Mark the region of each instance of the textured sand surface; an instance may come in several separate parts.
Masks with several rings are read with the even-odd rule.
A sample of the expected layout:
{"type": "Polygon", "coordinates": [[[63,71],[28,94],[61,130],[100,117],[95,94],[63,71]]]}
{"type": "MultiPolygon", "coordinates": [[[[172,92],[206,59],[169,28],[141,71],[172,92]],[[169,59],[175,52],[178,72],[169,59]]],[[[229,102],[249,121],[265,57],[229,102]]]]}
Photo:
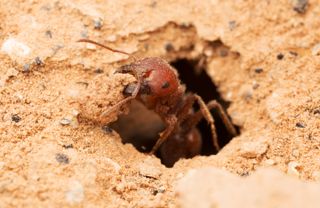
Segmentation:
{"type": "MultiPolygon", "coordinates": [[[[142,0],[138,3],[129,0],[117,1],[80,1],[17,0],[0,2],[0,207],[164,207],[188,206],[180,202],[192,189],[182,187],[177,194],[175,186],[190,170],[206,167],[222,169],[226,172],[217,172],[229,178],[229,171],[241,177],[249,175],[250,186],[244,190],[250,191],[261,185],[257,179],[250,179],[258,168],[269,167],[285,174],[274,177],[273,171],[264,174],[264,183],[280,183],[284,186],[291,186],[291,177],[295,177],[292,189],[303,187],[301,180],[316,184],[320,179],[320,37],[320,1],[312,0],[303,9],[303,0],[237,1],[229,0],[219,1],[215,0],[195,1],[185,0],[169,1],[142,0]],[[123,145],[117,132],[101,130],[100,124],[116,120],[117,113],[126,112],[127,107],[102,118],[101,113],[123,99],[122,90],[125,85],[135,80],[133,76],[122,74],[113,74],[116,68],[133,60],[126,55],[113,53],[88,44],[75,42],[81,38],[89,38],[133,54],[137,57],[159,56],[169,61],[179,58],[196,59],[205,58],[207,72],[218,87],[224,99],[231,102],[228,112],[234,123],[240,126],[241,134],[235,138],[218,154],[207,157],[201,156],[186,160],[181,160],[172,168],[163,167],[158,158],[141,153],[129,144],[123,145]]],[[[222,208],[221,200],[230,200],[228,190],[233,187],[226,181],[226,188],[217,196],[201,196],[198,200],[218,200],[222,208]]],[[[244,200],[239,200],[238,204],[247,203],[254,207],[260,207],[254,201],[259,192],[250,198],[251,193],[242,190],[236,199],[248,197],[244,200]]],[[[309,194],[319,190],[311,188],[292,193],[309,194]]],[[[280,200],[291,201],[290,196],[280,196],[280,200]]],[[[286,194],[287,189],[280,189],[276,192],[286,194]]],[[[230,176],[230,180],[240,181],[236,176],[230,176]]],[[[315,199],[309,207],[317,207],[315,199]]],[[[212,182],[218,179],[202,178],[212,182]]],[[[264,197],[265,203],[273,202],[264,197]]],[[[214,174],[208,169],[207,175],[214,174]]],[[[194,196],[199,193],[194,189],[194,196]]]]}

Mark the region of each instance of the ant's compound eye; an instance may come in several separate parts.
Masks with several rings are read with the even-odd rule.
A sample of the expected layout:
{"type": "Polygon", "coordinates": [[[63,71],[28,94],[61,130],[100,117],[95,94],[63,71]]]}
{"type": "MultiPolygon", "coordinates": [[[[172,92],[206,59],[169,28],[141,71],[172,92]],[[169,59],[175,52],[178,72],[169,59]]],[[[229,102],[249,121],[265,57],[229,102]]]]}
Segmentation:
{"type": "Polygon", "coordinates": [[[162,84],[161,88],[164,89],[166,89],[170,87],[170,83],[167,81],[166,81],[162,84]]]}

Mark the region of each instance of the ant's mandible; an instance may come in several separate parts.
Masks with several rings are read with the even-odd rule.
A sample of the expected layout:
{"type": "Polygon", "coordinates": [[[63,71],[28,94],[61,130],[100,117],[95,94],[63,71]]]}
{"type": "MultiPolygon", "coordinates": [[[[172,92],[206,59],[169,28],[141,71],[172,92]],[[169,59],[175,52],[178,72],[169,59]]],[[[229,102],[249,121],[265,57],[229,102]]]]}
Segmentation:
{"type": "MultiPolygon", "coordinates": [[[[111,112],[125,104],[132,99],[136,99],[143,103],[147,108],[152,110],[160,116],[166,126],[165,130],[159,134],[160,136],[150,153],[153,154],[160,148],[161,157],[164,163],[168,166],[172,166],[180,158],[190,158],[200,153],[202,140],[196,126],[202,118],[205,118],[209,124],[211,129],[213,144],[216,150],[220,151],[214,120],[210,112],[211,109],[216,109],[230,134],[235,137],[236,131],[234,127],[220,104],[215,99],[206,104],[201,97],[193,93],[186,93],[186,89],[185,85],[181,84],[176,70],[166,61],[158,57],[150,57],[138,60],[133,56],[135,60],[132,64],[121,66],[117,71],[119,73],[129,73],[135,76],[137,82],[128,84],[124,89],[123,94],[127,97],[100,115],[105,116],[111,112]],[[194,112],[193,106],[196,101],[201,110],[194,112]]],[[[77,42],[84,42],[94,44],[102,47],[114,52],[120,53],[131,56],[129,53],[117,50],[88,39],[81,39],[77,42]]]]}

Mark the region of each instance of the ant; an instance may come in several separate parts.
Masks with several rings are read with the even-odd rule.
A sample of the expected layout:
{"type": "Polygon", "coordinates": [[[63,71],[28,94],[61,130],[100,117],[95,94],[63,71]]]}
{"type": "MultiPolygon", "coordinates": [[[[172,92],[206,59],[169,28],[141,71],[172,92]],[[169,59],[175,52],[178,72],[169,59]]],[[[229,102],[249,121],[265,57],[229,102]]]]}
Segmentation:
{"type": "Polygon", "coordinates": [[[166,127],[163,131],[153,147],[150,154],[154,154],[159,150],[163,163],[172,167],[174,163],[181,158],[190,158],[200,153],[202,142],[201,136],[196,126],[203,117],[209,123],[211,130],[213,144],[216,150],[220,151],[214,120],[210,112],[211,109],[216,109],[224,124],[233,137],[237,134],[236,130],[222,107],[215,99],[206,104],[201,97],[193,93],[186,93],[186,86],[180,83],[177,71],[167,62],[161,58],[157,57],[152,57],[144,58],[139,60],[128,53],[114,49],[91,40],[85,39],[81,39],[77,42],[84,42],[94,44],[109,50],[113,52],[125,54],[134,58],[134,62],[128,65],[121,66],[116,72],[119,73],[129,73],[136,77],[137,81],[124,87],[123,94],[127,97],[106,111],[102,113],[103,117],[127,103],[131,100],[136,99],[159,115],[166,127]],[[199,109],[196,113],[192,106],[197,102],[199,109]]]}

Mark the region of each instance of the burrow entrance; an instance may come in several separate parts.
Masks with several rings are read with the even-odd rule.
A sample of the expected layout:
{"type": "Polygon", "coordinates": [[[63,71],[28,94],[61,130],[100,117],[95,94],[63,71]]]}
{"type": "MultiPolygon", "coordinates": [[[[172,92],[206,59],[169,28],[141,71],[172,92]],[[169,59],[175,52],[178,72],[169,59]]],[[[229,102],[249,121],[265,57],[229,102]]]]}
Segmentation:
{"type": "MultiPolygon", "coordinates": [[[[155,143],[157,138],[159,137],[159,133],[165,128],[159,116],[152,111],[147,109],[137,101],[134,101],[129,105],[130,111],[128,115],[120,115],[117,121],[116,121],[109,126],[116,130],[120,135],[123,140],[123,143],[131,143],[141,152],[149,152],[155,143]]],[[[205,102],[212,100],[217,100],[223,107],[225,110],[229,105],[229,103],[222,99],[216,87],[211,79],[207,74],[203,66],[199,65],[199,60],[179,59],[170,63],[173,66],[178,70],[180,79],[186,86],[188,92],[196,93],[202,97],[205,102]]],[[[211,155],[217,153],[212,143],[212,137],[208,123],[203,118],[197,127],[201,134],[202,138],[202,142],[201,155],[211,155]]],[[[220,146],[221,147],[225,146],[232,138],[231,136],[225,127],[221,119],[213,109],[211,112],[214,117],[220,146]]],[[[167,167],[172,167],[174,164],[166,164],[162,161],[167,167]]],[[[160,153],[156,155],[161,159],[160,153]]],[[[197,110],[197,106],[195,104],[195,110],[197,110]]]]}

